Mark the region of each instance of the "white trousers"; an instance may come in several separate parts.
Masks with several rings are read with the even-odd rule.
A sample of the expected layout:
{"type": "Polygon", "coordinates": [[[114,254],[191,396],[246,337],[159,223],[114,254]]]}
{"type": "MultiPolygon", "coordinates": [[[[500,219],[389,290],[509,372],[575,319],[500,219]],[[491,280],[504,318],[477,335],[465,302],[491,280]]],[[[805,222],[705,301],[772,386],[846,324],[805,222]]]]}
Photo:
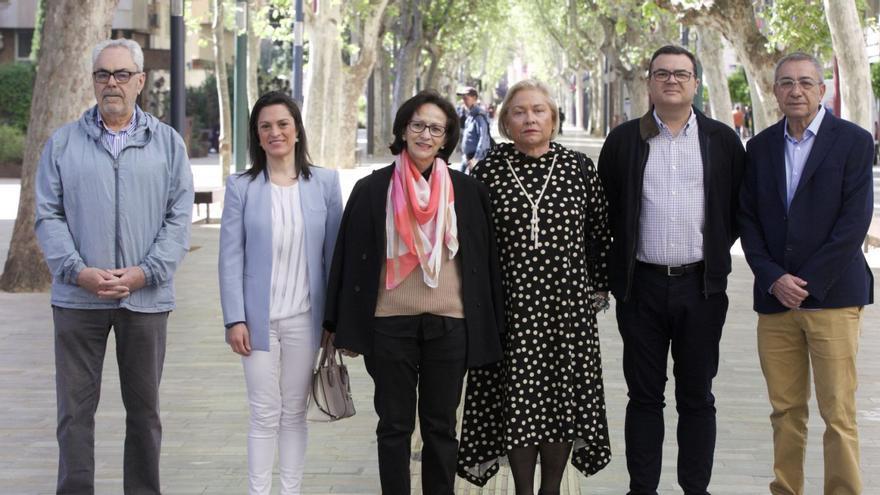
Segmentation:
{"type": "Polygon", "coordinates": [[[251,355],[242,358],[250,408],[250,423],[248,441],[249,495],[266,495],[270,493],[276,444],[279,452],[279,472],[282,495],[300,494],[307,439],[306,407],[310,391],[311,373],[318,344],[313,331],[310,312],[289,318],[270,322],[270,351],[252,351],[251,355]]]}

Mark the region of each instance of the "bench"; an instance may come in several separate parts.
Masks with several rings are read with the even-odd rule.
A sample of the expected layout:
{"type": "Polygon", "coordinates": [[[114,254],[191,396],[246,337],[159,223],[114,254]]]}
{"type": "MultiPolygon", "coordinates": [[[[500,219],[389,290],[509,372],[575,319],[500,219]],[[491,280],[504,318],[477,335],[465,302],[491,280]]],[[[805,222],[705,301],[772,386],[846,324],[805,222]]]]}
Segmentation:
{"type": "Polygon", "coordinates": [[[217,188],[211,188],[195,189],[194,202],[197,208],[197,212],[200,211],[200,205],[205,204],[206,206],[206,218],[205,223],[211,223],[210,208],[211,204],[219,202],[222,200],[225,192],[225,187],[221,187],[217,188]]]}

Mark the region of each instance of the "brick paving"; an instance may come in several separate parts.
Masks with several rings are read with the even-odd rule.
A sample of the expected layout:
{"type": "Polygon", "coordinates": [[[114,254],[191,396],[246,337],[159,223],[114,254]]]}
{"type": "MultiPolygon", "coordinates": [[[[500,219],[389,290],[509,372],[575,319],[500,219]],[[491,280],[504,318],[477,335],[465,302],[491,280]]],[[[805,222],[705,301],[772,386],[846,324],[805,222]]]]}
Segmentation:
{"type": "MultiPolygon", "coordinates": [[[[247,413],[241,364],[223,342],[216,273],[219,226],[198,224],[193,227],[193,251],[185,260],[177,276],[178,309],[170,317],[167,356],[161,391],[164,438],[161,465],[164,494],[246,494],[246,447],[247,413]]],[[[0,294],[2,344],[0,348],[0,494],[53,494],[57,460],[51,320],[47,294],[0,294]]],[[[735,256],[729,291],[730,307],[722,341],[720,372],[715,384],[718,413],[718,436],[713,480],[710,489],[714,494],[764,494],[771,477],[771,435],[768,404],[757,357],[754,329],[756,318],[751,309],[751,274],[742,256],[735,256]]],[[[376,418],[372,405],[372,385],[360,359],[348,360],[358,415],[335,424],[311,425],[304,492],[314,494],[379,493],[374,434],[376,418]]],[[[564,493],[617,494],[626,492],[623,427],[626,393],[621,367],[621,345],[612,310],[599,316],[609,424],[614,458],[608,467],[588,480],[573,472],[567,478],[564,493]]],[[[859,361],[858,419],[860,424],[865,493],[880,493],[880,360],[880,308],[866,307],[859,361]]],[[[106,358],[101,403],[97,413],[96,458],[97,494],[122,494],[122,446],[124,419],[112,340],[106,358]]],[[[813,403],[811,412],[807,468],[807,494],[822,493],[821,419],[813,403]]],[[[670,385],[661,493],[681,493],[675,481],[675,408],[670,385]]],[[[510,479],[504,471],[482,492],[461,481],[458,493],[513,493],[510,479]]],[[[566,132],[562,142],[596,155],[602,142],[566,132]]],[[[4,258],[12,222],[0,219],[0,258],[4,258]]],[[[418,463],[414,461],[414,485],[418,485],[418,463]]]]}

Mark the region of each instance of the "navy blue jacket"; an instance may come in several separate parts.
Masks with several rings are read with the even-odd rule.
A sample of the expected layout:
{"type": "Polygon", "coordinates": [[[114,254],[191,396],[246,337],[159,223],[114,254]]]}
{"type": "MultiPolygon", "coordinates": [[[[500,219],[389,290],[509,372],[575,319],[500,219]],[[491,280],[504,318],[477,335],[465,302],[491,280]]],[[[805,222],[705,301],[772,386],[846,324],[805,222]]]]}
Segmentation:
{"type": "Polygon", "coordinates": [[[776,313],[788,310],[768,291],[773,283],[787,272],[807,281],[806,289],[810,294],[801,305],[805,308],[835,308],[864,305],[873,302],[873,276],[860,248],[871,222],[873,207],[873,183],[872,178],[873,140],[869,132],[826,111],[790,206],[786,212],[786,183],[784,149],[784,119],[760,133],[748,142],[746,176],[741,189],[741,207],[738,217],[743,248],[755,277],[754,290],[754,310],[760,313],[776,313]]]}

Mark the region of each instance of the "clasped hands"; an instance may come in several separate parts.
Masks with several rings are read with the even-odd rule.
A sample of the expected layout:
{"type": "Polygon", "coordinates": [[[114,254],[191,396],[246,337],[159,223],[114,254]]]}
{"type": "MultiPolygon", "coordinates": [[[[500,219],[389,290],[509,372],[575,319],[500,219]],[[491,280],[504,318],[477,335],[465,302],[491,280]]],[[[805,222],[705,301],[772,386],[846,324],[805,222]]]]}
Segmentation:
{"type": "Polygon", "coordinates": [[[103,299],[121,299],[127,297],[133,292],[145,286],[146,282],[145,273],[138,265],[124,268],[107,270],[93,267],[86,267],[79,274],[77,278],[77,284],[81,287],[103,299]]]}
{"type": "Polygon", "coordinates": [[[777,298],[781,304],[790,309],[795,309],[799,308],[805,298],[809,296],[809,292],[805,289],[807,285],[806,281],[794,275],[789,274],[785,274],[775,281],[770,289],[770,293],[777,298]]]}

